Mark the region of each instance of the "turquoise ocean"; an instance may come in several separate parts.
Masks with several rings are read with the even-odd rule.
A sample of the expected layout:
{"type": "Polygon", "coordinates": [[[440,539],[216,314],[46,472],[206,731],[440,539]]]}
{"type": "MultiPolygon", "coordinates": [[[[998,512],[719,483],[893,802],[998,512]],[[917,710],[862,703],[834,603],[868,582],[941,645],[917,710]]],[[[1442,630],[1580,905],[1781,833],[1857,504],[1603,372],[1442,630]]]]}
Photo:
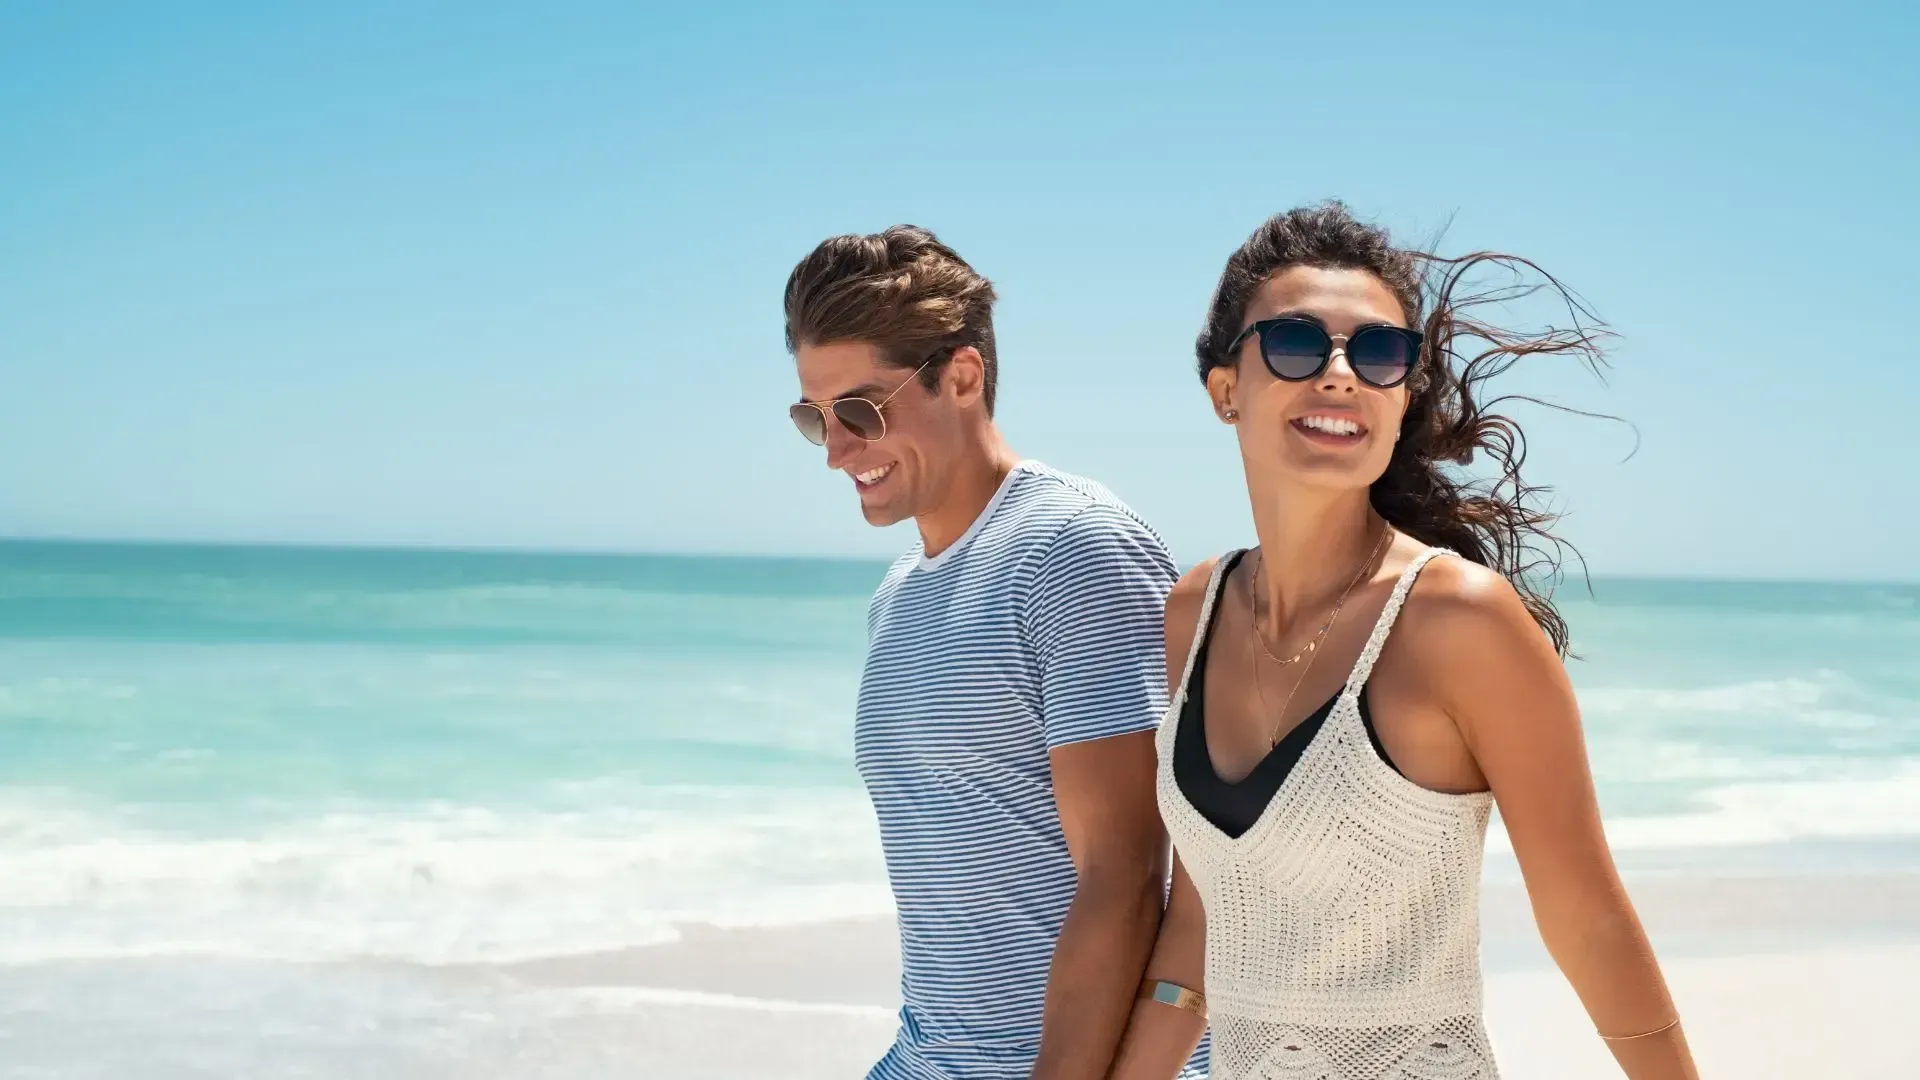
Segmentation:
{"type": "MultiPolygon", "coordinates": [[[[337,1075],[368,1053],[433,1076],[437,1039],[475,1048],[543,1029],[501,998],[368,988],[393,966],[453,970],[668,941],[677,923],[792,924],[888,911],[874,826],[851,762],[851,713],[861,662],[866,598],[885,568],[880,562],[0,542],[0,1075],[157,1075],[337,1075]],[[282,1048],[278,1073],[249,1057],[264,1039],[282,1048]],[[341,1068],[307,1073],[285,1063],[325,1060],[341,1068]],[[342,1035],[343,1007],[365,1028],[342,1035]]],[[[1610,835],[1623,856],[1697,869],[1765,849],[1818,868],[1822,852],[1920,841],[1920,585],[1603,580],[1561,592],[1580,659],[1572,663],[1610,835]]]]}

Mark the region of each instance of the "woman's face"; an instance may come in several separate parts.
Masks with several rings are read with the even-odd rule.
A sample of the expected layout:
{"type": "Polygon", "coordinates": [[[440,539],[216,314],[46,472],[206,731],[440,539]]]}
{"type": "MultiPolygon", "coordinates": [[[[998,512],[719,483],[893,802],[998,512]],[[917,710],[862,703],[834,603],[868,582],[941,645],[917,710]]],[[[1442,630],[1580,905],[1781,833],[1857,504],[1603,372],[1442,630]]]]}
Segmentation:
{"type": "Polygon", "coordinates": [[[1333,337],[1333,356],[1320,373],[1301,382],[1274,377],[1263,359],[1258,335],[1249,336],[1235,351],[1232,364],[1214,369],[1207,380],[1217,415],[1228,418],[1230,409],[1248,467],[1316,487],[1347,490],[1368,488],[1386,471],[1408,401],[1407,383],[1383,390],[1357,377],[1346,355],[1345,339],[1369,324],[1406,327],[1406,317],[1396,297],[1381,279],[1367,271],[1296,266],[1273,275],[1258,288],[1246,307],[1242,328],[1264,319],[1292,317],[1313,321],[1333,337]]]}

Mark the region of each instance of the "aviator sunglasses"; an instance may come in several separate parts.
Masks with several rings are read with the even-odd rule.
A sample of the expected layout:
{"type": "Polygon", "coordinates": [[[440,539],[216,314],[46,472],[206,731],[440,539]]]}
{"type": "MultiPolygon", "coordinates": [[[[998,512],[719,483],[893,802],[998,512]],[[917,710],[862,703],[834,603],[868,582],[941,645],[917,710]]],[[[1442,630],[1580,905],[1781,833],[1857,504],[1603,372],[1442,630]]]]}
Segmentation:
{"type": "Polygon", "coordinates": [[[825,445],[827,440],[829,411],[852,435],[869,442],[879,441],[887,434],[883,408],[938,357],[933,357],[926,361],[878,404],[864,397],[849,397],[820,402],[798,402],[789,407],[790,418],[803,436],[815,445],[825,445]]]}
{"type": "Polygon", "coordinates": [[[1354,373],[1361,381],[1384,390],[1404,383],[1417,361],[1424,335],[1409,329],[1379,324],[1361,326],[1352,335],[1332,334],[1315,321],[1298,317],[1282,317],[1257,321],[1246,328],[1225,351],[1230,358],[1248,338],[1257,335],[1264,364],[1277,379],[1296,382],[1310,380],[1325,371],[1336,348],[1342,348],[1354,373]]]}

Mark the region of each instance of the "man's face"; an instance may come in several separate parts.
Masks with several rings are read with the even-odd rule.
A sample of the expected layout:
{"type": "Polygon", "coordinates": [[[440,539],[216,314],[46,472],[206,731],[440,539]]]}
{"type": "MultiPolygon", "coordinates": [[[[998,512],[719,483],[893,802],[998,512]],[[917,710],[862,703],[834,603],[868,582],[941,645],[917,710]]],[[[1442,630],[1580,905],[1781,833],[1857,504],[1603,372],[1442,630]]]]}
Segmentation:
{"type": "Polygon", "coordinates": [[[794,352],[803,402],[824,406],[827,467],[847,474],[855,489],[866,521],[875,526],[891,525],[924,513],[934,505],[954,458],[960,432],[958,413],[943,380],[930,392],[910,369],[886,363],[881,348],[865,342],[842,342],[798,346],[794,352]],[[875,441],[854,434],[833,412],[832,401],[860,397],[878,406],[884,423],[884,435],[875,441]]]}

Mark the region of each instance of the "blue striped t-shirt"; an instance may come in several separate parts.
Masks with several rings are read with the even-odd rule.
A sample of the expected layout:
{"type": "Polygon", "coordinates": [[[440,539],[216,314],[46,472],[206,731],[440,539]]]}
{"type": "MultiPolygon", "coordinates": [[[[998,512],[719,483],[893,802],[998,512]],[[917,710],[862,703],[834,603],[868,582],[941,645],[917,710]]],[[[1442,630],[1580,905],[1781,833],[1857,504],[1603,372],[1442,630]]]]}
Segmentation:
{"type": "Polygon", "coordinates": [[[1162,604],[1178,573],[1163,543],[1136,515],[1100,485],[1027,461],[1014,469],[966,535],[934,558],[913,550],[893,565],[870,603],[868,651],[856,716],[856,761],[876,810],[901,936],[903,1009],[898,1039],[868,1080],[995,1080],[1028,1076],[1037,1054],[1050,960],[1077,883],[1053,798],[1048,752],[1066,744],[1153,729],[1165,705],[1162,604]]]}

